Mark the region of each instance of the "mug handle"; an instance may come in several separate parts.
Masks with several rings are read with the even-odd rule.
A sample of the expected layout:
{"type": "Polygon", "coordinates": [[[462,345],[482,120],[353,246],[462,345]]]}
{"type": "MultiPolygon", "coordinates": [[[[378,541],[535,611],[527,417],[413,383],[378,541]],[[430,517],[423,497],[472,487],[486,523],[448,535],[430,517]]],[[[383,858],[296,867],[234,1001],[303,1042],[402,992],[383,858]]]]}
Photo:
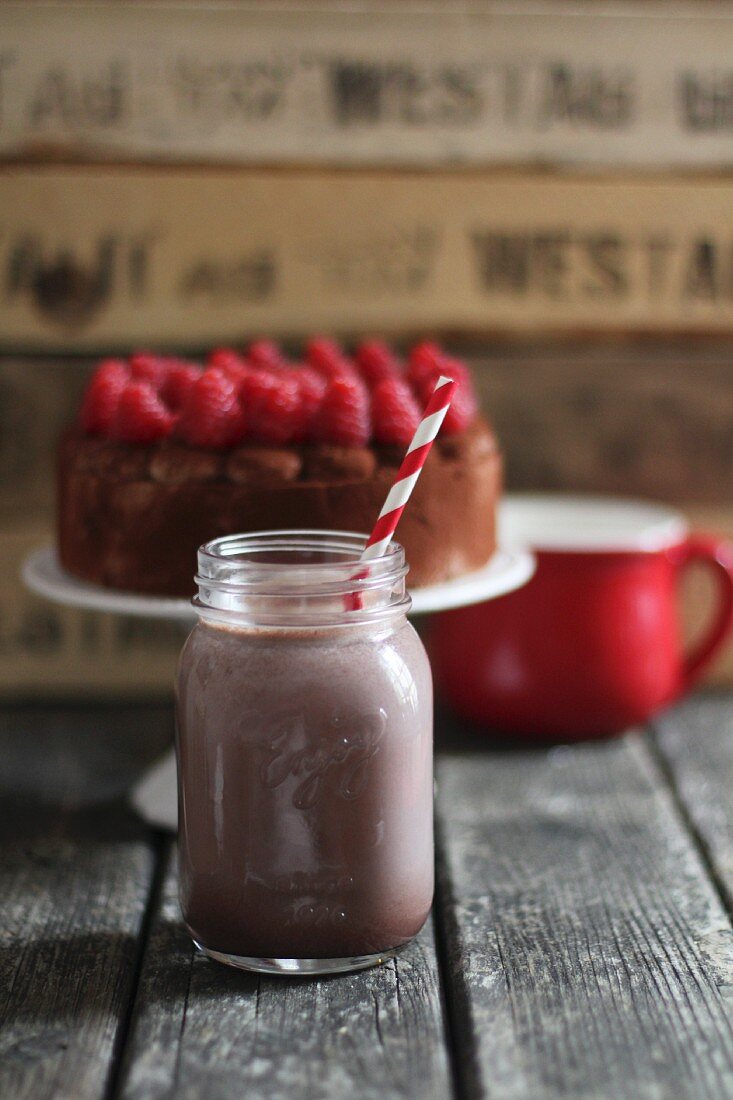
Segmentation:
{"type": "Polygon", "coordinates": [[[717,536],[701,534],[691,534],[683,547],[678,565],[680,571],[695,563],[702,563],[711,570],[716,582],[717,606],[708,629],[698,643],[684,658],[678,694],[685,694],[700,678],[725,641],[733,625],[733,542],[717,536]]]}

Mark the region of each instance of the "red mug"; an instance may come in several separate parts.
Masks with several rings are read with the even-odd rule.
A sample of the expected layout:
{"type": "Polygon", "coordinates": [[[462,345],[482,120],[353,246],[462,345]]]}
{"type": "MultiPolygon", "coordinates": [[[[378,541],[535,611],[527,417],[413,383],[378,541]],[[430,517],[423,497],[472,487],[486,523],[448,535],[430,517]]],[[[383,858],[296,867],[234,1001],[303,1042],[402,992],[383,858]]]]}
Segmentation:
{"type": "Polygon", "coordinates": [[[578,739],[611,735],[643,721],[690,690],[722,646],[733,625],[733,543],[713,536],[690,534],[681,514],[664,506],[634,501],[547,495],[508,497],[501,513],[502,540],[508,545],[528,545],[536,554],[537,571],[525,587],[494,601],[443,613],[431,623],[429,646],[438,690],[460,715],[498,730],[541,738],[578,739]],[[677,607],[679,574],[694,561],[708,566],[716,581],[716,608],[703,638],[688,653],[684,650],[677,607]]]}

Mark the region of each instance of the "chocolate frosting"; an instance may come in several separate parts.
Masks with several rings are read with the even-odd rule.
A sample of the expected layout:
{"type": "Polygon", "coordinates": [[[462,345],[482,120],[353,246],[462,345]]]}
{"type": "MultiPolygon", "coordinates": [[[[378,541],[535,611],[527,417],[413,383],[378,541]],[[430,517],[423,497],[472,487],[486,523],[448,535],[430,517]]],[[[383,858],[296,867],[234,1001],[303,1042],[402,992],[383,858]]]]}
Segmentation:
{"type": "MultiPolygon", "coordinates": [[[[193,448],[167,441],[147,446],[90,437],[73,428],[61,440],[58,462],[58,542],[61,565],[72,574],[109,587],[134,592],[186,597],[193,595],[197,547],[209,539],[231,533],[297,527],[369,532],[393,481],[399,460],[393,448],[343,448],[327,445],[276,448],[252,445],[225,452],[193,448]]],[[[495,548],[495,508],[501,490],[502,464],[494,433],[480,417],[464,433],[437,439],[396,532],[410,564],[410,586],[419,587],[455,577],[485,565],[495,548]]]]}

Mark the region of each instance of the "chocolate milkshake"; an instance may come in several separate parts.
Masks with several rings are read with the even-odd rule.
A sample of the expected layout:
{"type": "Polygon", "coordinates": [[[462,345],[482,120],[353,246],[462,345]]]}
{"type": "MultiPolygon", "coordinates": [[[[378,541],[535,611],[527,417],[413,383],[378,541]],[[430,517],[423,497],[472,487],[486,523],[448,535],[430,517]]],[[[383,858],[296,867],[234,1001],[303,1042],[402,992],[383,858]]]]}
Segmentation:
{"type": "Polygon", "coordinates": [[[353,600],[353,565],[327,557],[317,570],[292,572],[292,562],[270,560],[263,572],[249,560],[240,565],[247,593],[237,592],[233,610],[231,573],[220,587],[223,600],[199,580],[208,603],[199,605],[202,620],[194,629],[181,656],[178,695],[180,904],[194,940],[216,959],[257,969],[320,972],[372,964],[416,935],[428,914],[433,892],[432,803],[432,691],[429,665],[420,640],[405,618],[404,569],[400,553],[363,582],[365,595],[353,600]]]}

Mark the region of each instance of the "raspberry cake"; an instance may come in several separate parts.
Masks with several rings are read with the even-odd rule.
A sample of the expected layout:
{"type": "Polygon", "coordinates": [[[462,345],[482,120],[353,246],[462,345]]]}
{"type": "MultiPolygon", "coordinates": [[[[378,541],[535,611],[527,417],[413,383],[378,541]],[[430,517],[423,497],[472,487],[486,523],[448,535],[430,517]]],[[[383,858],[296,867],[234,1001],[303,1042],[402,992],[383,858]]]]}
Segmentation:
{"type": "Polygon", "coordinates": [[[493,432],[479,413],[469,371],[434,344],[417,344],[404,362],[382,342],[366,342],[350,357],[334,342],[319,338],[308,343],[303,363],[288,362],[277,345],[260,340],[242,354],[225,348],[212,352],[204,365],[146,354],[101,362],[89,383],[77,424],[61,440],[58,467],[58,541],[61,564],[71,573],[92,582],[131,592],[188,597],[192,592],[197,547],[203,542],[228,533],[281,528],[314,528],[368,532],[377,516],[437,376],[442,372],[459,381],[454,400],[400,525],[397,536],[405,546],[413,587],[424,586],[474,570],[486,563],[495,549],[495,509],[501,486],[501,458],[493,432]]]}

